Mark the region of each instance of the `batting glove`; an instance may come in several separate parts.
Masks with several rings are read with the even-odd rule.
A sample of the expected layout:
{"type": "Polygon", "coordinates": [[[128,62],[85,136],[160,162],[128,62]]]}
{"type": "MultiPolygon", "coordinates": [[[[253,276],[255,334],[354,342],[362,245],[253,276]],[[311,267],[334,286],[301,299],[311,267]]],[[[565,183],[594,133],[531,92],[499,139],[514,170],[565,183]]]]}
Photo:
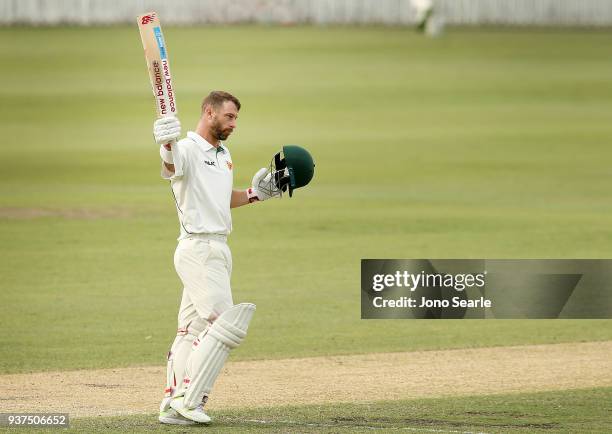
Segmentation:
{"type": "Polygon", "coordinates": [[[160,145],[169,143],[175,141],[180,137],[181,131],[181,126],[180,122],[177,117],[171,116],[158,118],[154,123],[153,133],[156,143],[160,144],[160,145]]]}
{"type": "Polygon", "coordinates": [[[261,168],[254,176],[252,180],[252,187],[247,190],[247,197],[249,198],[249,202],[266,200],[273,197],[280,197],[280,191],[272,181],[271,182],[272,174],[265,168],[261,168]]]}

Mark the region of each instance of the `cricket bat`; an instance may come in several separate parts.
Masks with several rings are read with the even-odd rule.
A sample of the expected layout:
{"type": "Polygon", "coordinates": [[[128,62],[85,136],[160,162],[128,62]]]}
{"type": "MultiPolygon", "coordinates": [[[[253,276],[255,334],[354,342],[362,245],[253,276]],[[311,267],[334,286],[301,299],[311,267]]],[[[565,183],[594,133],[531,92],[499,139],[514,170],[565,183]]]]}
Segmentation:
{"type": "Polygon", "coordinates": [[[138,17],[138,24],[145,54],[145,58],[156,103],[157,112],[160,117],[170,116],[174,116],[178,114],[169,64],[167,47],[162,33],[160,21],[156,12],[149,12],[138,17]]]}

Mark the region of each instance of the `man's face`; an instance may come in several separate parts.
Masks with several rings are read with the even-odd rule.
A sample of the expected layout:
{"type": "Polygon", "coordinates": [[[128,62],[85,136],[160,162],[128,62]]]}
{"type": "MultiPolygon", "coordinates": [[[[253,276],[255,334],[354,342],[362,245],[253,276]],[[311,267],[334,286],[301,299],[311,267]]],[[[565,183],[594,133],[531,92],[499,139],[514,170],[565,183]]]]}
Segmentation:
{"type": "Polygon", "coordinates": [[[217,108],[211,107],[210,111],[211,121],[210,126],[213,136],[218,140],[225,141],[236,127],[236,123],[238,116],[238,110],[235,104],[231,101],[224,101],[222,106],[217,108]]]}

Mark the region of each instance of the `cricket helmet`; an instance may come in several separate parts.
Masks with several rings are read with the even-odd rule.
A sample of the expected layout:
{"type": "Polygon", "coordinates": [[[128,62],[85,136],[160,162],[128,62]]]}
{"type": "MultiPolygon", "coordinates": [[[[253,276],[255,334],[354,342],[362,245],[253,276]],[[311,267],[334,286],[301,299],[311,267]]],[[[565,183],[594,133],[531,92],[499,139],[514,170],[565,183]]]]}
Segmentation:
{"type": "Polygon", "coordinates": [[[290,198],[294,190],[307,185],[313,178],[315,164],[311,155],[307,150],[302,147],[295,145],[285,145],[280,152],[274,155],[270,165],[271,181],[275,189],[280,193],[288,190],[290,198]]]}

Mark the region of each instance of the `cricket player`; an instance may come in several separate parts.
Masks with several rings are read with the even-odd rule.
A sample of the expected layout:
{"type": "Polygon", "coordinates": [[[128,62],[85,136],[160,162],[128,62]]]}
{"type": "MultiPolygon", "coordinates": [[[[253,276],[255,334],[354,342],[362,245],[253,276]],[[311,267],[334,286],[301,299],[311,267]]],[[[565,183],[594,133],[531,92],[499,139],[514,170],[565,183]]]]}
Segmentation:
{"type": "Polygon", "coordinates": [[[434,0],[411,0],[411,5],[414,11],[417,31],[424,33],[428,36],[435,37],[440,36],[444,30],[444,19],[437,12],[437,10],[434,4],[434,0]]]}
{"type": "Polygon", "coordinates": [[[161,423],[186,425],[211,422],[203,408],[211,389],[231,349],[237,347],[245,336],[256,306],[249,303],[234,305],[230,285],[232,257],[226,240],[232,229],[230,209],[280,196],[280,191],[271,180],[272,173],[264,167],[254,175],[250,189],[238,190],[233,188],[233,164],[230,151],[225,142],[236,127],[241,105],[236,97],[224,91],[213,91],[203,100],[200,118],[195,130],[187,133],[187,137],[177,142],[181,133],[181,126],[177,117],[163,117],[154,122],[154,137],[160,148],[162,178],[169,180],[180,223],[180,234],[174,257],[175,269],[184,287],[178,317],[178,331],[167,357],[167,383],[158,418],[161,423]],[[262,184],[271,188],[261,188],[262,184]]]}

